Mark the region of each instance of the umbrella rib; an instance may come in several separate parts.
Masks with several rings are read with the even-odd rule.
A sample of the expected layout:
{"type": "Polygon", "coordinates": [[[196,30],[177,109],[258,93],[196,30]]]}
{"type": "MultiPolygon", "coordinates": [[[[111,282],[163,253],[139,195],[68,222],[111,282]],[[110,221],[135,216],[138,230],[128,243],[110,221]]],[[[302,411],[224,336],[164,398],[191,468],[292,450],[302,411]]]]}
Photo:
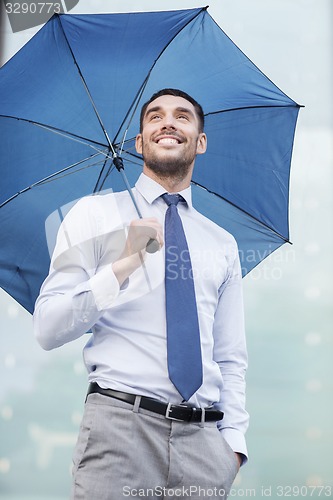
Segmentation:
{"type": "Polygon", "coordinates": [[[60,25],[65,39],[69,48],[71,54],[73,58],[74,64],[76,65],[77,69],[85,90],[90,101],[99,123],[107,140],[108,144],[113,155],[117,157],[115,150],[107,132],[105,128],[100,115],[97,109],[89,89],[84,77],[79,66],[73,51],[66,34],[59,15],[58,16],[60,25]]]}
{"type": "Polygon", "coordinates": [[[261,225],[267,229],[272,232],[277,236],[282,239],[287,243],[292,244],[292,242],[287,238],[272,228],[268,225],[261,221],[251,214],[245,210],[221,195],[192,180],[191,183],[203,189],[209,193],[212,194],[225,201],[245,214],[250,217],[261,225]]]}
{"type": "Polygon", "coordinates": [[[152,71],[162,55],[177,36],[195,19],[203,12],[208,10],[208,6],[205,7],[201,8],[199,12],[193,17],[187,21],[187,23],[178,30],[161,51],[158,55],[150,68],[146,77],[137,92],[121,124],[118,129],[117,133],[115,135],[114,140],[115,142],[121,130],[131,113],[126,129],[124,133],[124,138],[126,135],[128,130],[138,106],[152,71]]]}
{"type": "Polygon", "coordinates": [[[74,136],[76,135],[72,134],[59,130],[53,129],[48,126],[42,124],[36,123],[33,124],[41,128],[52,131],[56,134],[64,137],[79,143],[82,144],[86,145],[95,150],[99,152],[101,151],[96,147],[88,143],[84,141],[86,140],[80,140],[78,137],[80,136],[74,136]]]}
{"type": "Polygon", "coordinates": [[[283,108],[297,108],[304,107],[301,105],[295,104],[291,104],[289,105],[285,104],[283,105],[261,105],[247,106],[243,106],[225,109],[223,109],[211,112],[205,114],[205,118],[206,117],[217,114],[222,113],[241,110],[249,109],[276,108],[280,109],[283,108]]]}
{"type": "Polygon", "coordinates": [[[111,165],[102,182],[101,181],[103,174],[106,168],[107,162],[110,157],[108,156],[106,156],[104,161],[103,166],[101,170],[98,178],[95,185],[93,192],[94,193],[98,192],[102,190],[103,186],[108,175],[109,175],[112,164],[111,165]],[[98,187],[100,181],[101,183],[100,187],[98,187]]]}
{"type": "Polygon", "coordinates": [[[62,136],[68,139],[75,141],[93,148],[98,151],[100,151],[91,144],[97,144],[95,145],[106,147],[106,145],[102,143],[86,138],[65,130],[38,122],[29,119],[18,117],[7,115],[0,115],[0,118],[7,118],[15,120],[20,121],[26,122],[44,129],[62,136]]]}
{"type": "MultiPolygon", "coordinates": [[[[37,186],[45,183],[50,181],[53,178],[81,164],[90,159],[92,159],[102,153],[96,153],[92,155],[87,157],[56,172],[51,174],[40,180],[24,188],[16,193],[0,204],[0,208],[1,208],[21,194],[37,186]]],[[[99,160],[98,162],[88,165],[86,168],[93,166],[101,162],[99,160]]]]}
{"type": "Polygon", "coordinates": [[[132,113],[130,117],[129,121],[125,130],[122,142],[122,147],[123,147],[128,130],[131,123],[134,117],[136,111],[138,107],[139,103],[149,79],[150,74],[156,62],[157,61],[155,61],[149,72],[138,91],[123,120],[115,136],[115,142],[117,138],[132,109],[132,113]]]}

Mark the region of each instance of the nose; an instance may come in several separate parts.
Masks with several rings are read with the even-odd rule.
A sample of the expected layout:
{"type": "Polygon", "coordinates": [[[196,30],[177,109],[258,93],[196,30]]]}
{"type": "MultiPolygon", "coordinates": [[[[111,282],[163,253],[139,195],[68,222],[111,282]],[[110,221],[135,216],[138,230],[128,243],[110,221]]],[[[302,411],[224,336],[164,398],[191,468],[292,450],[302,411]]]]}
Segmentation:
{"type": "Polygon", "coordinates": [[[161,127],[163,130],[168,129],[174,130],[177,128],[176,124],[176,120],[172,113],[167,113],[164,117],[161,124],[161,127]]]}

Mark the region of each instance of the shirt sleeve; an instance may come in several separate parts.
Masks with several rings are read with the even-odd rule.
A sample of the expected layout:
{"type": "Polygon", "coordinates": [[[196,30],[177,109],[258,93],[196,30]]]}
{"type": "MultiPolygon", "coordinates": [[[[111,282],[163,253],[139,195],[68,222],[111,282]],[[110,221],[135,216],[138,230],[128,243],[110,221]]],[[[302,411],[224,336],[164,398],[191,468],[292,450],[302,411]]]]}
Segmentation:
{"type": "Polygon", "coordinates": [[[49,274],[42,286],[35,307],[33,318],[34,333],[38,341],[43,348],[48,350],[58,347],[79,337],[91,329],[102,315],[105,309],[110,307],[119,294],[119,283],[112,270],[112,257],[101,259],[101,242],[106,240],[105,235],[99,235],[100,227],[96,229],[96,203],[83,198],[68,214],[61,225],[58,233],[56,245],[51,261],[49,274]],[[92,218],[92,207],[94,214],[92,218]]]}
{"type": "Polygon", "coordinates": [[[245,407],[245,377],[247,366],[247,352],[245,335],[241,268],[236,244],[229,266],[227,278],[220,288],[219,293],[219,300],[214,322],[214,360],[218,363],[223,379],[220,401],[217,406],[224,412],[224,417],[218,424],[222,435],[234,451],[240,453],[244,456],[243,463],[247,460],[247,451],[245,439],[245,435],[248,425],[249,417],[245,407]]]}

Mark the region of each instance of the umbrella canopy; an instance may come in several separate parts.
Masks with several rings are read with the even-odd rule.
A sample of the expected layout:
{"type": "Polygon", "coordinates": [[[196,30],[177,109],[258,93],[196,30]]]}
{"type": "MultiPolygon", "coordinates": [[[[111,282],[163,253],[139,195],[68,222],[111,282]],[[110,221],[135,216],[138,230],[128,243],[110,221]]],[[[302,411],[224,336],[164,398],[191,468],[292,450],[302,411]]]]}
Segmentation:
{"type": "Polygon", "coordinates": [[[288,218],[289,178],[294,134],[299,106],[274,85],[241,51],[216,24],[205,8],[186,10],[122,14],[56,15],[0,70],[0,153],[1,157],[0,210],[0,286],[31,312],[41,284],[47,273],[55,235],[64,214],[75,200],[102,189],[124,190],[122,178],[112,165],[112,153],[121,153],[129,180],[132,185],[141,171],[142,162],[134,148],[134,140],[139,128],[139,113],[141,106],[155,91],[169,87],[182,89],[194,97],[204,108],[209,151],[197,158],[193,179],[193,203],[201,212],[233,234],[238,242],[243,274],[247,273],[263,259],[289,239],[288,218]]]}

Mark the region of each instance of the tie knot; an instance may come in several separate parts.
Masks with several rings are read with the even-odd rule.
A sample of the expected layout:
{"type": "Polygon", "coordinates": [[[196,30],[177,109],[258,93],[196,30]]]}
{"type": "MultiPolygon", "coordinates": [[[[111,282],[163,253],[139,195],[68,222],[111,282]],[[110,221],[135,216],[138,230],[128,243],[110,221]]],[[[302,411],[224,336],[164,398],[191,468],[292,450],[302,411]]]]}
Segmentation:
{"type": "Polygon", "coordinates": [[[172,205],[177,205],[180,201],[184,201],[183,197],[181,195],[177,194],[168,194],[166,193],[162,195],[162,197],[167,205],[169,206],[172,205]]]}

